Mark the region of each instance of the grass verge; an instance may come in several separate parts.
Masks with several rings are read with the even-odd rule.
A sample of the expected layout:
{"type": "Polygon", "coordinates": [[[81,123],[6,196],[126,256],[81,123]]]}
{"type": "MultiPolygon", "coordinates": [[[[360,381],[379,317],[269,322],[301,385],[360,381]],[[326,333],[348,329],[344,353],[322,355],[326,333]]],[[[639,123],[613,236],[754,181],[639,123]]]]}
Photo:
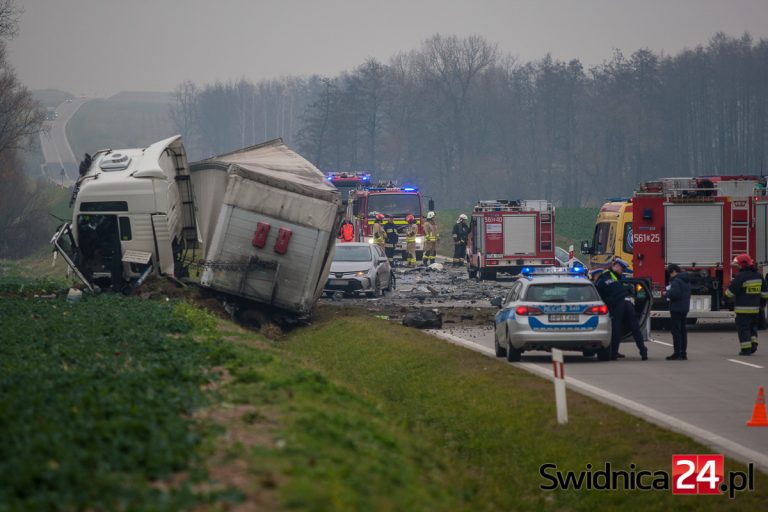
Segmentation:
{"type": "MultiPolygon", "coordinates": [[[[575,393],[569,394],[570,424],[561,427],[554,419],[551,383],[504,364],[413,330],[345,309],[321,308],[312,327],[297,330],[275,343],[181,302],[149,301],[104,295],[69,306],[64,300],[35,298],[36,290],[26,286],[23,293],[5,291],[0,298],[0,387],[0,482],[0,509],[263,510],[606,510],[765,510],[768,500],[765,474],[757,473],[754,493],[741,493],[734,501],[724,497],[679,497],[663,491],[542,491],[539,465],[552,461],[562,471],[601,467],[609,460],[615,469],[669,470],[672,453],[708,453],[710,449],[575,393]]],[[[725,470],[745,469],[728,459],[725,470]]]]}

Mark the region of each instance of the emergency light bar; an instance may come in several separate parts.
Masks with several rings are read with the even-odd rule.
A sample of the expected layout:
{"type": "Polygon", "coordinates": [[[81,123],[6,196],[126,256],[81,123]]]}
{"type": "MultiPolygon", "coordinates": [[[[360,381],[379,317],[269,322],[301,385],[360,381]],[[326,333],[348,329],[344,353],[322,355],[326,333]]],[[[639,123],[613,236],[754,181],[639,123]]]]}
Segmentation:
{"type": "Polygon", "coordinates": [[[364,172],[330,172],[326,175],[326,179],[330,181],[336,180],[359,181],[368,182],[371,178],[371,174],[364,172]]]}
{"type": "Polygon", "coordinates": [[[579,265],[575,265],[572,267],[523,267],[521,271],[522,275],[531,277],[537,275],[566,275],[584,277],[586,271],[585,268],[579,265]]]}

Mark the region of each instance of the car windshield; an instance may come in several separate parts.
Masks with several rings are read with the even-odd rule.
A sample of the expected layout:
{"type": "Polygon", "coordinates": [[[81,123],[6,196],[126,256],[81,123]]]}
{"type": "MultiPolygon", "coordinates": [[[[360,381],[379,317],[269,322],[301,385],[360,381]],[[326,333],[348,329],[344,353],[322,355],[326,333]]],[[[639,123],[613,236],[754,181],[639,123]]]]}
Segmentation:
{"type": "Polygon", "coordinates": [[[366,262],[372,260],[371,252],[371,248],[367,246],[359,246],[337,245],[333,261],[338,262],[366,262]]]}
{"type": "Polygon", "coordinates": [[[524,300],[527,302],[555,302],[559,303],[574,302],[590,302],[600,300],[594,286],[588,283],[543,283],[541,284],[532,284],[526,292],[524,300]]]}
{"type": "Polygon", "coordinates": [[[388,216],[403,217],[410,213],[417,217],[421,216],[421,208],[419,196],[415,194],[400,194],[395,193],[391,194],[377,194],[369,196],[367,205],[369,216],[374,212],[382,213],[388,216]]]}

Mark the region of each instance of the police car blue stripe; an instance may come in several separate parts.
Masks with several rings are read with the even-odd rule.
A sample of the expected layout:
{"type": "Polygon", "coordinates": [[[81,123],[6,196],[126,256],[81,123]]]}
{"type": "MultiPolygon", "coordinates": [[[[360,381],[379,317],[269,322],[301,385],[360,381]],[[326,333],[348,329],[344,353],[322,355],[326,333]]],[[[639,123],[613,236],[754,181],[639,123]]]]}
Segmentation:
{"type": "Polygon", "coordinates": [[[594,330],[598,325],[598,316],[594,316],[582,324],[545,324],[535,317],[529,317],[529,325],[533,331],[581,331],[594,330]]]}

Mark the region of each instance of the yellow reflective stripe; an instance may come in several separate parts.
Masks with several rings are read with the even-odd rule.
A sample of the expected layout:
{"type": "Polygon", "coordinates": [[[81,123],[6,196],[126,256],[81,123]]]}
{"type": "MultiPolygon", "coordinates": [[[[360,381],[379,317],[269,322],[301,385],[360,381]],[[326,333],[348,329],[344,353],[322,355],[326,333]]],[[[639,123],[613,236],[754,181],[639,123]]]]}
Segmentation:
{"type": "Polygon", "coordinates": [[[768,292],[761,292],[761,298],[768,298],[768,292]]]}
{"type": "Polygon", "coordinates": [[[736,313],[747,314],[754,314],[759,313],[759,307],[748,307],[744,306],[746,307],[739,307],[734,309],[735,314],[736,313]]]}
{"type": "Polygon", "coordinates": [[[745,282],[741,285],[744,287],[747,287],[753,285],[758,284],[762,285],[763,281],[762,279],[750,279],[752,280],[743,281],[745,282]]]}
{"type": "Polygon", "coordinates": [[[745,342],[741,342],[740,344],[740,348],[743,349],[751,349],[752,345],[752,341],[749,341],[745,342]]]}
{"type": "Polygon", "coordinates": [[[725,294],[725,296],[729,298],[733,298],[735,296],[733,292],[730,291],[730,289],[726,289],[725,294]]]}

